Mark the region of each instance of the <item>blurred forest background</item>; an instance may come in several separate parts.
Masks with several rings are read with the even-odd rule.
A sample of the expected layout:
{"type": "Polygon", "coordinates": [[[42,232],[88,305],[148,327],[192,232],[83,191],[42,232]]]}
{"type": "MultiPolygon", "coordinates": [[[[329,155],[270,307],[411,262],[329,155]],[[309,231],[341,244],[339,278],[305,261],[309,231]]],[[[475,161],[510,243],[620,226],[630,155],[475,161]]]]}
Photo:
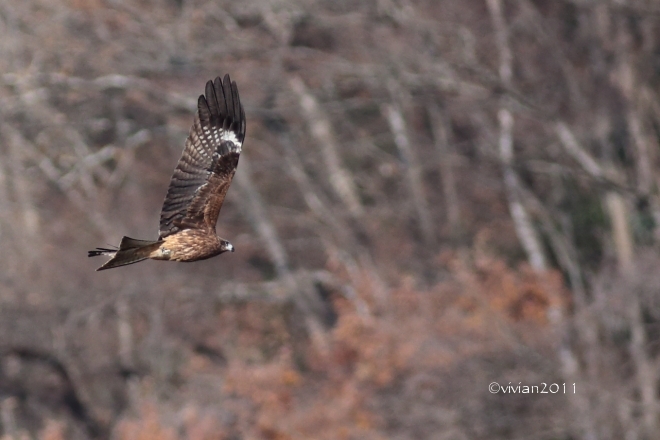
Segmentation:
{"type": "Polygon", "coordinates": [[[0,433],[2,439],[228,440],[255,439],[651,439],[660,430],[660,255],[660,194],[660,3],[653,0],[219,0],[0,0],[0,433]],[[192,265],[151,261],[96,274],[101,259],[86,259],[87,249],[119,242],[122,235],[155,239],[161,203],[206,81],[227,72],[237,81],[248,119],[244,152],[217,229],[238,251],[192,265]],[[566,383],[568,392],[551,395],[490,394],[488,383],[566,383]]]}

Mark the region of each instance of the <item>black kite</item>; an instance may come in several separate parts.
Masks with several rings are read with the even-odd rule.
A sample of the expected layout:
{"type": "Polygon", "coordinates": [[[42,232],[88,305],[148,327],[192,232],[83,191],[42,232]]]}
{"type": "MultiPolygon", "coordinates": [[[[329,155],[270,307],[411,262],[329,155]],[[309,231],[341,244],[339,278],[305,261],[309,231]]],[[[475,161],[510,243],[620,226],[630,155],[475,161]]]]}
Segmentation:
{"type": "Polygon", "coordinates": [[[240,101],[236,83],[230,80],[229,75],[225,75],[223,80],[207,81],[205,93],[198,98],[198,109],[181,157],[174,171],[162,209],[160,218],[159,237],[157,241],[138,240],[127,237],[122,238],[119,249],[98,248],[88,252],[89,257],[104,255],[113,257],[97,270],[103,270],[135,263],[147,259],[190,262],[210,258],[227,251],[234,251],[232,244],[216,235],[216,224],[220,210],[236,170],[246,129],[245,113],[240,101]]]}

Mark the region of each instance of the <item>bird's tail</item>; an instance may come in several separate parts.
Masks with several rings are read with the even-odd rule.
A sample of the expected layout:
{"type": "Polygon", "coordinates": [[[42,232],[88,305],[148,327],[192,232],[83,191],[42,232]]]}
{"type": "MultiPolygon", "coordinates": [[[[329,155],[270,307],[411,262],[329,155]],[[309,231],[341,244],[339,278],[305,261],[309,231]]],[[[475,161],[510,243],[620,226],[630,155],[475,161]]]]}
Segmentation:
{"type": "Polygon", "coordinates": [[[161,242],[157,241],[139,240],[124,236],[118,249],[97,248],[88,252],[88,257],[92,257],[102,255],[111,256],[113,257],[96,270],[98,271],[132,264],[148,258],[150,254],[160,246],[161,242]]]}

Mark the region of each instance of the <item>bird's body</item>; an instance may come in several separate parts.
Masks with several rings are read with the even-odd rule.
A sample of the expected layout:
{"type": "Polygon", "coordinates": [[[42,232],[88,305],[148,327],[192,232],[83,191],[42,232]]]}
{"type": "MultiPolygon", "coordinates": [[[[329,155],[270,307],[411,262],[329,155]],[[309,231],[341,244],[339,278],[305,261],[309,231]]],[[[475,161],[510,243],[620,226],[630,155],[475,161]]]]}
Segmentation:
{"type": "Polygon", "coordinates": [[[228,250],[233,250],[233,247],[214,233],[210,234],[201,230],[193,229],[185,229],[180,232],[166,237],[159,245],[157,249],[151,252],[149,258],[160,260],[164,260],[184,262],[192,262],[207,259],[218,255],[228,250]]]}
{"type": "Polygon", "coordinates": [[[107,269],[135,263],[147,259],[189,262],[206,259],[234,249],[228,241],[217,236],[215,227],[219,213],[237,167],[246,128],[244,111],[240,101],[236,84],[226,74],[224,79],[207,82],[205,94],[198,98],[198,109],[181,157],[174,171],[163,206],[160,218],[159,239],[155,241],[141,240],[123,237],[118,249],[98,248],[88,253],[89,257],[101,255],[113,256],[97,270],[107,269]]]}

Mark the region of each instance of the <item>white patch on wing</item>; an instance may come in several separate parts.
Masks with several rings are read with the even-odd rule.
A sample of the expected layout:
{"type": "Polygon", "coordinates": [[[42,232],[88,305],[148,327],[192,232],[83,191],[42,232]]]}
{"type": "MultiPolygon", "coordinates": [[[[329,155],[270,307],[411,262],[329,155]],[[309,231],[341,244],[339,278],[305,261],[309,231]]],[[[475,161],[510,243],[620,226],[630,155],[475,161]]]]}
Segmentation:
{"type": "Polygon", "coordinates": [[[204,129],[204,133],[205,135],[202,139],[202,143],[207,146],[211,143],[215,145],[218,145],[223,142],[228,141],[233,143],[237,147],[231,150],[240,153],[242,144],[240,143],[236,134],[232,131],[220,129],[204,129]]]}
{"type": "Polygon", "coordinates": [[[241,143],[234,132],[232,131],[227,131],[223,130],[221,133],[221,137],[222,141],[229,141],[233,143],[238,146],[237,152],[240,153],[242,144],[241,143]]]}

